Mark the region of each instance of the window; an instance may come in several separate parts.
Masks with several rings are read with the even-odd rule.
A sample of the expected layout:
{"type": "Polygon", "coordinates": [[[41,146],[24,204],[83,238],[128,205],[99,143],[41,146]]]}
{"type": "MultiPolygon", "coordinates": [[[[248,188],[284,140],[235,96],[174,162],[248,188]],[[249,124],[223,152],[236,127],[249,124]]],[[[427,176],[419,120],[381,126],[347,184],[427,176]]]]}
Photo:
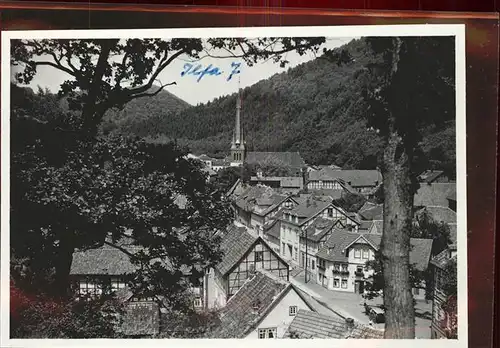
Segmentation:
{"type": "Polygon", "coordinates": [[[340,271],[340,264],[334,264],[334,271],[340,271]]]}
{"type": "Polygon", "coordinates": [[[359,249],[355,249],[354,252],[354,258],[361,258],[361,251],[359,249]]]}
{"type": "Polygon", "coordinates": [[[197,308],[201,308],[202,306],[202,300],[200,298],[196,298],[195,300],[194,298],[194,307],[197,308]]]}
{"type": "Polygon", "coordinates": [[[341,282],[341,286],[343,289],[347,289],[348,280],[345,278],[343,278],[341,282]]]}
{"type": "Polygon", "coordinates": [[[255,251],[255,261],[258,262],[262,261],[263,259],[263,251],[255,251]]]}
{"type": "Polygon", "coordinates": [[[419,295],[420,293],[420,289],[418,287],[414,287],[416,288],[413,288],[413,291],[414,295],[419,295]]]}
{"type": "Polygon", "coordinates": [[[297,306],[289,306],[289,315],[291,316],[295,316],[297,313],[297,306]]]}
{"type": "Polygon", "coordinates": [[[342,272],[347,272],[348,270],[348,265],[346,264],[342,264],[342,272]]]}
{"type": "Polygon", "coordinates": [[[282,253],[284,256],[286,249],[285,244],[286,243],[282,242],[282,253]]]}
{"type": "Polygon", "coordinates": [[[315,270],[315,260],[312,260],[312,268],[311,266],[312,270],[315,270]]]}
{"type": "Polygon", "coordinates": [[[338,278],[334,278],[334,280],[333,284],[334,288],[339,288],[340,286],[340,279],[338,278]]]}
{"type": "Polygon", "coordinates": [[[363,249],[363,259],[368,259],[369,257],[369,250],[367,249],[363,249]]]}
{"type": "Polygon", "coordinates": [[[333,217],[333,208],[328,208],[328,217],[333,217]]]}
{"type": "Polygon", "coordinates": [[[258,332],[259,339],[274,338],[276,338],[276,333],[277,329],[275,328],[265,328],[263,329],[259,329],[258,332]]]}
{"type": "Polygon", "coordinates": [[[297,253],[298,255],[297,247],[294,247],[293,259],[296,260],[297,260],[297,253]]]}

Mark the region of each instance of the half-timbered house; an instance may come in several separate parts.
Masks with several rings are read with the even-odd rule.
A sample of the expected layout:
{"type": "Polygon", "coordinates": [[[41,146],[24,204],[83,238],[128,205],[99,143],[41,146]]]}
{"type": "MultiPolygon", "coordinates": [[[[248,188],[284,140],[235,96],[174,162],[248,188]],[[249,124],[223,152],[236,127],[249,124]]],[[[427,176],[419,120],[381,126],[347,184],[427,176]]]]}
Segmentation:
{"type": "Polygon", "coordinates": [[[207,308],[219,308],[225,306],[226,302],[230,299],[257,270],[263,269],[283,280],[288,282],[289,276],[289,266],[265,241],[262,237],[250,234],[245,227],[240,227],[233,225],[227,231],[224,235],[221,245],[223,256],[221,262],[216,266],[207,272],[205,284],[205,292],[207,308]]]}

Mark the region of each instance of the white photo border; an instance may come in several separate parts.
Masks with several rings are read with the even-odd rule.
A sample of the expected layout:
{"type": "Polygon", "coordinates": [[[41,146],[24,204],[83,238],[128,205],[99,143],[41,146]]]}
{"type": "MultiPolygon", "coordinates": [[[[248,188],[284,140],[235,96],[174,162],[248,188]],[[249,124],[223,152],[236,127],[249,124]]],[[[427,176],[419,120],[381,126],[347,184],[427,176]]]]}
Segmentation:
{"type": "Polygon", "coordinates": [[[464,348],[468,346],[467,252],[466,143],[466,103],[465,82],[466,76],[465,24],[413,24],[409,25],[314,26],[278,27],[195,28],[177,29],[64,30],[2,31],[1,36],[1,219],[1,274],[0,329],[0,347],[96,347],[104,346],[108,348],[117,347],[123,348],[140,346],[155,347],[192,347],[250,347],[254,346],[253,340],[235,339],[166,339],[121,339],[10,339],[9,323],[10,301],[10,246],[9,212],[10,208],[10,51],[10,39],[71,39],[146,38],[200,38],[223,37],[368,37],[423,36],[455,36],[456,80],[456,147],[457,169],[457,232],[458,298],[458,339],[454,340],[410,340],[352,340],[340,339],[304,341],[303,340],[283,339],[278,342],[271,340],[259,340],[259,347],[273,347],[277,345],[285,347],[302,347],[306,344],[318,347],[373,347],[416,348],[423,344],[429,347],[450,348],[464,348]]]}

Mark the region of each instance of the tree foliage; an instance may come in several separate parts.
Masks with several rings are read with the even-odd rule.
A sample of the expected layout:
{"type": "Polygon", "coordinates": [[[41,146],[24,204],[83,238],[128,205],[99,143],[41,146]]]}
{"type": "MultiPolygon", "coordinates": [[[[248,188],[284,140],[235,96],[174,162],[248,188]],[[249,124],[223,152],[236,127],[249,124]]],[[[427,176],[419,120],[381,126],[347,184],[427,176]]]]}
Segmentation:
{"type": "Polygon", "coordinates": [[[121,323],[119,315],[123,312],[123,306],[114,296],[102,296],[98,298],[70,298],[62,300],[43,296],[28,296],[19,288],[11,285],[11,306],[10,333],[12,338],[120,338],[119,327],[121,323]]]}
{"type": "MultiPolygon", "coordinates": [[[[62,291],[68,287],[68,276],[73,250],[99,247],[103,242],[120,249],[119,241],[130,232],[135,244],[143,247],[145,251],[130,256],[139,268],[130,286],[138,292],[155,292],[175,294],[183,290],[180,281],[182,274],[179,270],[184,266],[191,272],[193,281],[200,277],[202,269],[216,263],[220,257],[217,238],[213,236],[214,232],[225,227],[230,221],[230,209],[221,191],[207,181],[199,163],[185,158],[186,152],[174,144],[149,144],[142,140],[118,137],[100,137],[91,142],[83,141],[67,130],[35,125],[19,115],[22,107],[26,113],[30,113],[30,105],[24,104],[12,110],[12,188],[14,193],[11,200],[11,246],[13,253],[25,269],[37,271],[22,274],[40,274],[41,270],[55,270],[55,285],[45,287],[62,291]],[[171,266],[151,261],[158,258],[168,258],[171,266]]],[[[18,279],[28,290],[37,291],[38,285],[34,278],[27,279],[18,279]]]]}
{"type": "Polygon", "coordinates": [[[334,203],[343,209],[348,212],[358,212],[362,206],[366,203],[366,198],[363,196],[359,194],[347,193],[342,197],[338,199],[334,200],[334,203]]]}
{"type": "Polygon", "coordinates": [[[438,254],[447,248],[451,242],[450,237],[450,226],[443,222],[437,222],[431,217],[427,211],[419,212],[415,217],[415,221],[411,237],[414,238],[424,238],[433,240],[432,249],[431,253],[433,256],[438,254]]]}

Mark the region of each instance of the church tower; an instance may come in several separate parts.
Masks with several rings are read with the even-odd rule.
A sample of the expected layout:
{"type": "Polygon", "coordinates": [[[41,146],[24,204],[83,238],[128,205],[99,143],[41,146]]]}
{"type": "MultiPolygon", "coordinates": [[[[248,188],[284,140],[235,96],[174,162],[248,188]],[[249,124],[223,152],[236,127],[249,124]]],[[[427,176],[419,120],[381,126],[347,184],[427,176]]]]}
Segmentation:
{"type": "Polygon", "coordinates": [[[230,157],[231,161],[231,166],[239,166],[243,164],[245,160],[246,151],[245,144],[241,122],[240,118],[241,110],[241,88],[238,92],[236,111],[235,129],[234,130],[233,137],[231,145],[230,157]]]}

